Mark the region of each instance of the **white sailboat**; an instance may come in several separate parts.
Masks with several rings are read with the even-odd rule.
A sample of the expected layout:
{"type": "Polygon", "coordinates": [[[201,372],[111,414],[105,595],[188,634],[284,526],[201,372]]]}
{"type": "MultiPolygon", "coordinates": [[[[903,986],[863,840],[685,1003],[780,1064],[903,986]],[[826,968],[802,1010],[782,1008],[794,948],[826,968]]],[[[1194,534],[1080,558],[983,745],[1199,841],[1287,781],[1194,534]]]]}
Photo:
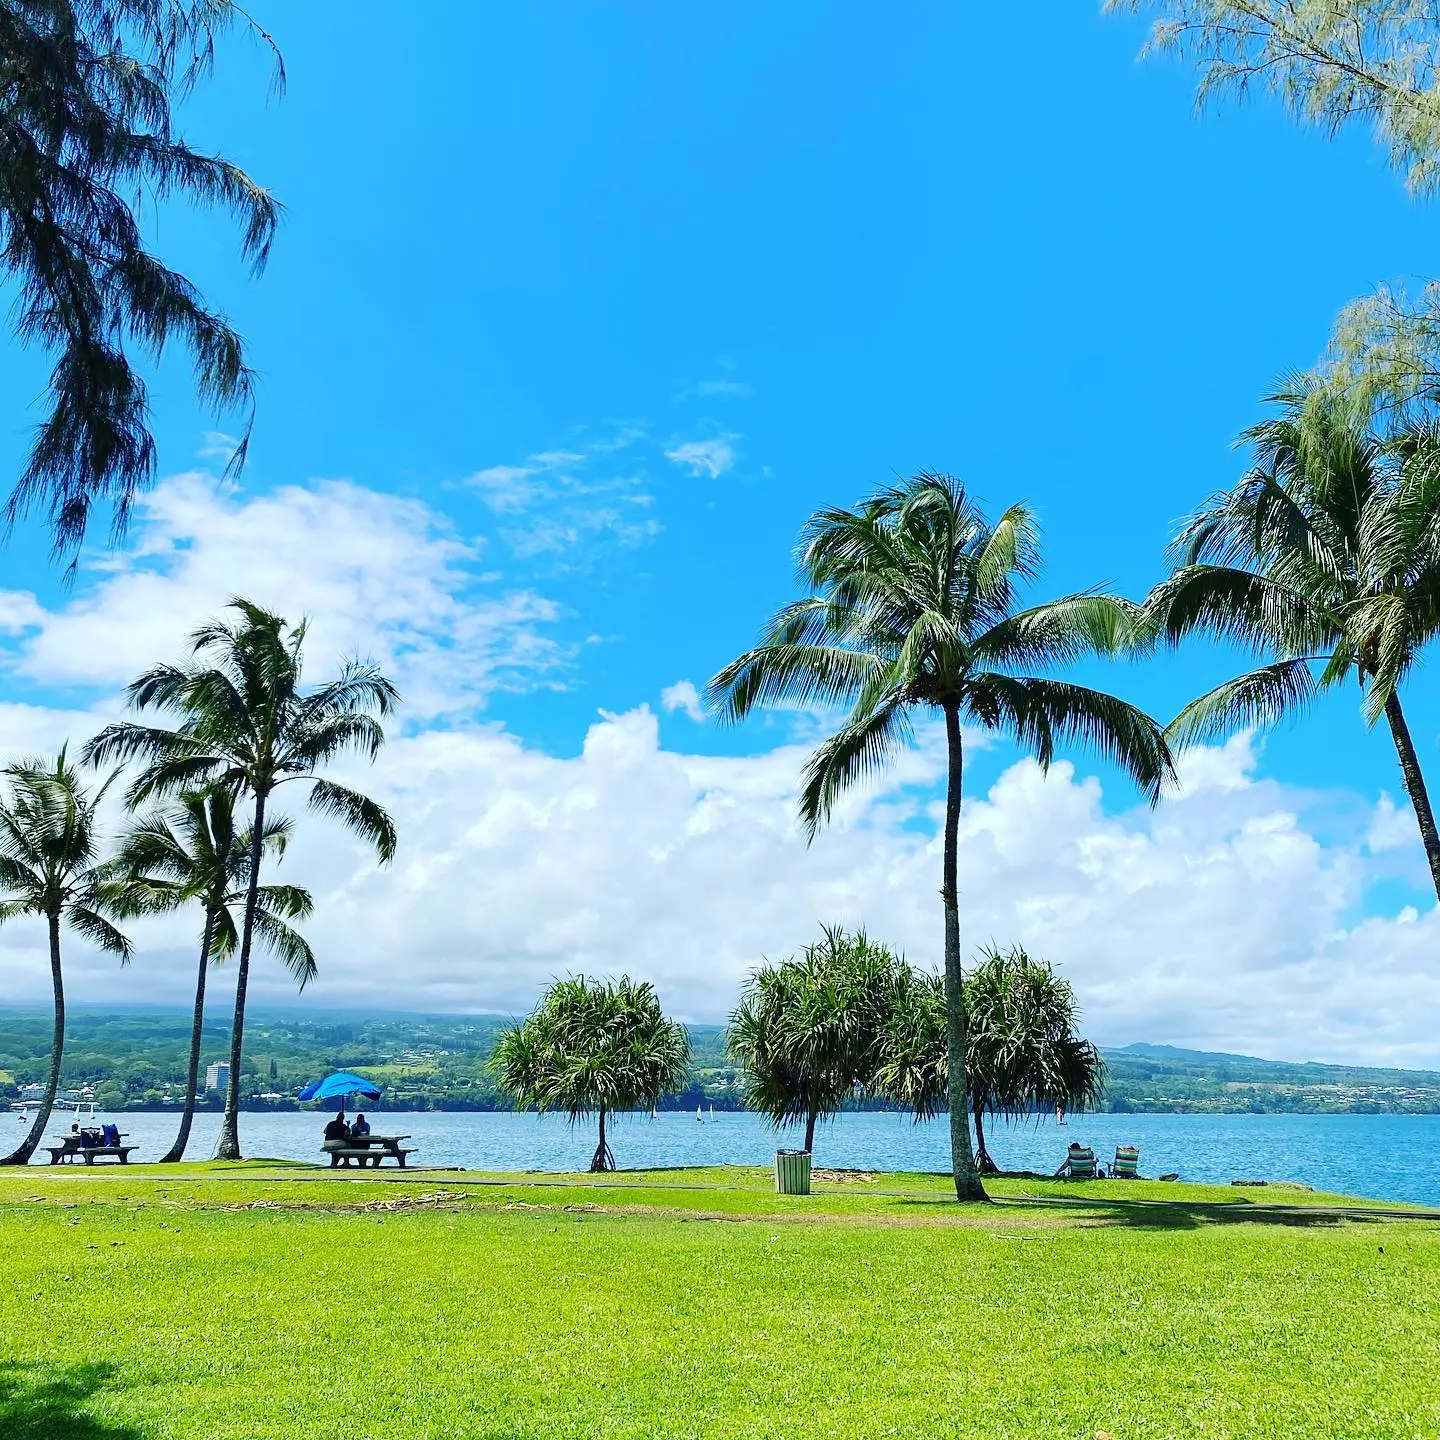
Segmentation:
{"type": "Polygon", "coordinates": [[[702,1107],[697,1104],[697,1110],[696,1117],[697,1123],[703,1123],[702,1107]]]}

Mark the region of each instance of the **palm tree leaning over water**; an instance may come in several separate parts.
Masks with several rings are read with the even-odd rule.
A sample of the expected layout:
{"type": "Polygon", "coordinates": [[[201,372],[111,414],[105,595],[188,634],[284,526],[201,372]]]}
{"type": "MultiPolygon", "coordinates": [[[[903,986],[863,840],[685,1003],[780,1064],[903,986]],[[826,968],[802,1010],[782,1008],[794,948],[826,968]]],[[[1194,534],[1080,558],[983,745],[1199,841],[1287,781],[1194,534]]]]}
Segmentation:
{"type": "Polygon", "coordinates": [[[373,759],[385,740],[381,721],[399,701],[394,686],[373,664],[347,661],[338,678],[308,690],[303,684],[304,623],[291,629],[283,618],[243,598],[230,604],[234,622],[213,621],[193,633],[190,664],[157,666],[131,683],[127,694],[134,709],[157,709],[180,718],[175,730],[124,721],[104,728],[86,747],[87,762],[142,761],[147,767],[128,792],[130,804],[218,784],[251,804],[251,856],[240,940],[229,1078],[219,1151],[222,1159],[239,1159],[238,1110],[245,1005],[259,898],[261,865],[269,802],[279,785],[306,783],[310,809],[338,820],[373,845],[382,864],[392,859],[397,841],[393,820],[379,804],[354,790],[319,777],[320,767],[352,751],[373,759]]]}
{"type": "Polygon", "coordinates": [[[5,768],[9,796],[0,801],[0,923],[26,915],[45,919],[54,1002],[54,1022],[50,1065],[43,1099],[25,1139],[1,1164],[27,1164],[42,1139],[57,1094],[65,1030],[65,1002],[61,954],[62,925],[101,950],[127,961],[131,944],[107,917],[113,891],[111,862],[102,855],[96,814],[113,776],[88,793],[63,747],[54,760],[35,758],[5,768]]]}
{"type": "MultiPolygon", "coordinates": [[[[249,830],[236,830],[232,791],[217,786],[205,792],[185,792],[177,805],[138,820],[123,840],[116,862],[124,879],[120,902],[122,913],[155,913],[198,901],[204,912],[183,1113],[176,1140],[159,1164],[182,1160],[195,1114],[208,964],[232,958],[240,942],[234,912],[243,911],[252,859],[252,839],[249,830]]],[[[316,974],[316,961],[305,939],[286,922],[309,915],[314,905],[308,891],[294,886],[269,884],[258,887],[254,925],[260,938],[303,987],[316,974]]],[[[289,819],[273,815],[266,818],[262,849],[277,857],[283,854],[290,829],[289,819]]]]}
{"type": "Polygon", "coordinates": [[[956,478],[923,473],[875,495],[856,510],[828,509],[814,515],[804,530],[799,568],[811,595],[782,609],[771,621],[760,644],[725,668],[710,684],[710,702],[728,719],[738,721],[758,706],[781,701],[852,707],[844,726],[814,752],[804,772],[799,815],[812,840],[842,793],[882,768],[910,738],[913,710],[940,711],[947,739],[947,791],[943,838],[944,975],[952,1165],[958,1199],[985,1199],[968,1129],[965,1084],[966,1033],[958,905],[958,835],[963,783],[963,721],[1010,736],[1047,768],[1059,741],[1082,740],[1124,767],[1153,801],[1172,774],[1171,757],[1160,727],[1138,708],[1098,690],[1027,673],[1034,667],[1127,649],[1139,635],[1139,608],[1115,597],[1088,592],[1027,609],[1017,609],[1018,587],[1040,568],[1033,515],[1017,504],[990,525],[956,478]]]}
{"type": "Polygon", "coordinates": [[[1159,633],[1174,645],[1196,630],[1242,644],[1268,662],[1202,695],[1183,710],[1167,732],[1178,744],[1227,733],[1241,726],[1268,724],[1307,705],[1316,693],[1354,676],[1363,688],[1365,721],[1387,720],[1437,893],[1440,899],[1440,833],[1398,690],[1440,625],[1440,425],[1411,426],[1387,441],[1373,434],[1365,406],[1317,391],[1314,381],[1295,381],[1272,397],[1281,413],[1246,432],[1256,451],[1256,462],[1233,490],[1216,495],[1186,523],[1176,544],[1182,561],[1146,602],[1159,633]]]}

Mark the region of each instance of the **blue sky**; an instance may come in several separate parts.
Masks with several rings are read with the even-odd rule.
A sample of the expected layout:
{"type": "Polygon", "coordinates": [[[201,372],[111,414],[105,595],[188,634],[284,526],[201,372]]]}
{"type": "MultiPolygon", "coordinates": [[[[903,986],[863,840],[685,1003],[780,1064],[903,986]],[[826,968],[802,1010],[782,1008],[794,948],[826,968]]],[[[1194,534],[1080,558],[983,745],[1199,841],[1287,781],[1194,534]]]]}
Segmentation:
{"type": "MultiPolygon", "coordinates": [[[[791,543],[807,514],[923,466],[954,471],[996,507],[1024,498],[1040,513],[1049,565],[1037,595],[1105,582],[1138,597],[1161,575],[1173,522],[1242,467],[1230,445],[1278,374],[1316,359],[1338,307],[1381,282],[1431,273],[1436,216],[1410,199],[1367,136],[1307,132],[1265,100],[1196,115],[1193,77],[1177,63],[1137,60],[1145,26],[1080,5],[1015,8],[923,3],[890,8],[788,4],[460,6],[422,26],[379,4],[252,7],[285,51],[288,92],[267,103],[265,55],[243,40],[225,46],[219,76],[186,110],[187,136],[236,158],[288,207],[268,273],[246,279],[224,220],[165,207],[153,221],[158,246],[233,315],[262,377],[252,457],[232,507],[328,480],[415,502],[470,555],[440,587],[478,603],[529,596],[524,645],[487,649],[484,693],[413,716],[410,733],[493,725],[534,756],[574,760],[600,712],[655,711],[661,751],[762,762],[797,733],[785,717],[730,732],[661,706],[666,686],[704,682],[792,592],[791,543]]],[[[1398,795],[1392,750],[1347,695],[1251,750],[1245,784],[1274,787],[1321,847],[1364,828],[1383,791],[1398,795]]],[[[53,617],[101,611],[113,566],[99,546],[68,593],[28,530],[8,550],[8,584],[53,617]]],[[[1152,667],[1086,672],[1166,717],[1233,662],[1203,644],[1152,667]]],[[[162,475],[213,467],[182,368],[167,365],[153,384],[162,475]]],[[[1408,848],[1401,864],[1375,860],[1335,904],[1337,926],[1433,905],[1408,848]]],[[[103,707],[113,676],[15,661],[11,700],[64,711],[103,707]]],[[[0,462],[19,465],[43,366],[0,345],[0,462]]],[[[195,538],[142,517],[131,568],[170,564],[195,538]]],[[[1439,722],[1427,674],[1411,685],[1412,724],[1432,765],[1439,722]]],[[[1134,804],[1120,780],[1080,755],[1079,772],[1099,776],[1110,815],[1134,804]]],[[[977,757],[977,794],[1016,761],[1003,746],[977,757]]],[[[456,1004],[495,998],[481,979],[456,1004]]],[[[17,627],[12,658],[35,631],[17,627]]],[[[924,806],[901,827],[925,830],[924,806]]]]}

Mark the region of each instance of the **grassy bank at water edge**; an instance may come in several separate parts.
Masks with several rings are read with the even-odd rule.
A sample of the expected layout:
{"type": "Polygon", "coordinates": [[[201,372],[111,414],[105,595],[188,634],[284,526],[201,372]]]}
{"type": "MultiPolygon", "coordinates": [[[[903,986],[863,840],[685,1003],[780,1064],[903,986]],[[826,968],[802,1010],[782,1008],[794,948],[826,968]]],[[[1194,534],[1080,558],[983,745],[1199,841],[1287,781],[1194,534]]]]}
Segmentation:
{"type": "Polygon", "coordinates": [[[956,1207],[938,1176],[818,1180],[814,1197],[776,1197],[764,1170],[624,1172],[608,1178],[431,1173],[383,1178],[256,1163],[152,1169],[0,1172],[0,1432],[10,1440],[206,1440],[487,1437],[932,1437],[1255,1437],[1420,1437],[1440,1430],[1433,1358],[1440,1350],[1440,1217],[1301,1192],[1113,1182],[996,1182],[993,1207],[956,1207]]]}

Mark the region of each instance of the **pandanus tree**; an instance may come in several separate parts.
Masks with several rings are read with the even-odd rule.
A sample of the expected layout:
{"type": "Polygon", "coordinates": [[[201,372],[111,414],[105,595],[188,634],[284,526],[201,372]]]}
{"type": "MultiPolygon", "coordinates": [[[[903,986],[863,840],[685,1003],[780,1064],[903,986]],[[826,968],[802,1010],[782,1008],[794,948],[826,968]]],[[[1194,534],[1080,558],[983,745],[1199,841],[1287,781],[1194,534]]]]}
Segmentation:
{"type": "Polygon", "coordinates": [[[355,790],[319,776],[319,770],[332,761],[354,753],[373,760],[385,740],[381,721],[399,701],[393,685],[372,664],[348,661],[336,679],[308,688],[303,679],[304,622],[292,629],[283,618],[245,599],[233,600],[234,622],[214,621],[193,632],[190,664],[156,666],[128,686],[129,703],[137,710],[156,710],[179,721],[173,729],[127,721],[106,726],[85,748],[89,762],[140,762],[144,768],[127,793],[131,804],[218,785],[249,807],[250,860],[240,935],[229,1078],[218,1154],[225,1159],[239,1159],[238,1110],[245,1012],[269,806],[278,788],[292,783],[306,786],[310,811],[336,819],[373,846],[382,864],[392,859],[397,841],[393,820],[379,804],[355,790]]]}
{"type": "Polygon", "coordinates": [[[684,1086],[689,1066],[689,1041],[684,1026],[664,1017],[654,986],[622,976],[617,982],[595,981],[582,976],[558,980],[546,991],[535,1011],[525,1020],[501,1034],[489,1063],[492,1071],[519,1108],[534,1108],[540,1112],[565,1111],[572,1124],[588,1114],[598,1115],[598,1140],[589,1168],[593,1173],[615,1169],[615,1160],[607,1138],[607,1117],[620,1110],[654,1107],[666,1095],[684,1086]]]}
{"type": "Polygon", "coordinates": [[[890,950],[864,934],[826,926],[819,941],[806,946],[797,957],[759,967],[747,978],[727,1031],[728,1048],[742,1068],[744,1104],[766,1116],[776,1127],[803,1121],[805,1152],[813,1152],[816,1121],[836,1115],[851,1098],[870,1087],[879,1056],[879,1044],[900,962],[890,950]]]}
{"type": "MultiPolygon", "coordinates": [[[[208,966],[231,959],[239,946],[253,850],[249,829],[237,828],[233,793],[226,788],[183,793],[178,802],[138,819],[123,839],[116,860],[123,881],[117,900],[122,913],[153,914],[198,904],[203,914],[183,1114],[175,1142],[159,1163],[175,1163],[183,1158],[196,1109],[208,966]]],[[[263,884],[258,887],[254,926],[257,937],[284,965],[302,989],[317,972],[316,961],[306,940],[287,922],[309,916],[314,905],[308,891],[292,885],[263,884]]],[[[292,825],[284,816],[267,816],[261,851],[278,858],[284,851],[292,825]]]]}
{"type": "Polygon", "coordinates": [[[1185,524],[1176,542],[1178,566],[1151,594],[1146,606],[1157,629],[1172,645],[1199,631],[1246,647],[1264,663],[1198,697],[1172,723],[1168,732],[1176,745],[1201,740],[1244,726],[1267,725],[1307,707],[1319,692],[1354,678],[1361,687],[1366,724],[1384,717],[1399,759],[1402,782],[1412,805],[1437,895],[1440,899],[1440,833],[1399,691],[1440,625],[1440,426],[1413,425],[1384,440],[1373,433],[1366,404],[1319,389],[1316,381],[1294,381],[1270,398],[1279,412],[1242,436],[1254,446],[1255,462],[1232,490],[1215,495],[1185,524]]]}
{"type": "Polygon", "coordinates": [[[97,812],[113,777],[89,791],[63,748],[54,759],[29,759],[3,770],[8,793],[0,802],[0,923],[31,916],[45,922],[53,995],[53,1036],[46,1085],[32,1125],[18,1148],[0,1162],[4,1164],[27,1164],[41,1140],[55,1101],[62,1065],[65,1028],[65,1002],[61,946],[63,929],[125,963],[131,952],[130,942],[110,919],[114,890],[113,865],[105,853],[97,812]]]}
{"type": "MultiPolygon", "coordinates": [[[[975,1124],[978,1164],[985,1174],[997,1171],[985,1138],[984,1117],[998,1115],[1017,1120],[1054,1109],[1080,1110],[1097,1103],[1103,1093],[1105,1066],[1099,1051],[1078,1033],[1079,1014],[1073,990],[1046,962],[1032,958],[1019,946],[1006,951],[987,949],[965,980],[968,1038],[966,1085],[967,1104],[975,1124]]],[[[932,1117],[947,1099],[948,1080],[943,989],[939,975],[908,970],[887,1023],[877,1081],[878,1092],[912,1110],[917,1120],[932,1117]]]]}
{"type": "Polygon", "coordinates": [[[0,0],[0,275],[14,282],[13,318],[19,336],[54,355],[48,409],[10,503],[11,518],[35,505],[46,513],[58,551],[79,547],[95,502],[110,502],[117,530],[122,529],[136,491],[151,480],[156,464],[146,388],[135,353],[158,362],[178,346],[190,352],[198,398],[218,410],[250,407],[253,383],[240,335],[187,278],[162,262],[147,245],[139,200],[181,198],[198,207],[226,209],[239,223],[243,255],[257,274],[265,264],[280,210],[275,200],[230,160],[192,148],[176,133],[172,109],[211,68],[217,35],[236,22],[264,36],[232,0],[0,0]]]}
{"type": "Polygon", "coordinates": [[[760,642],[711,681],[710,701],[726,719],[740,720],[757,707],[779,702],[852,707],[842,727],[816,750],[805,768],[799,804],[801,823],[812,840],[842,794],[884,768],[911,736],[914,712],[939,716],[944,726],[947,762],[941,886],[952,1166],[958,1199],[985,1199],[970,1138],[964,1090],[966,1035],[958,901],[958,847],[964,771],[963,724],[1007,735],[1048,768],[1060,743],[1087,743],[1126,769],[1153,801],[1173,770],[1161,728],[1138,708],[1099,690],[1034,673],[1037,668],[1128,649],[1140,635],[1138,606],[1090,591],[1025,609],[1018,604],[1021,588],[1039,569],[1038,538],[1030,510],[1015,504],[992,525],[954,477],[925,473],[879,492],[856,509],[825,509],[811,518],[803,537],[799,568],[810,593],[774,616],[760,642]]]}

